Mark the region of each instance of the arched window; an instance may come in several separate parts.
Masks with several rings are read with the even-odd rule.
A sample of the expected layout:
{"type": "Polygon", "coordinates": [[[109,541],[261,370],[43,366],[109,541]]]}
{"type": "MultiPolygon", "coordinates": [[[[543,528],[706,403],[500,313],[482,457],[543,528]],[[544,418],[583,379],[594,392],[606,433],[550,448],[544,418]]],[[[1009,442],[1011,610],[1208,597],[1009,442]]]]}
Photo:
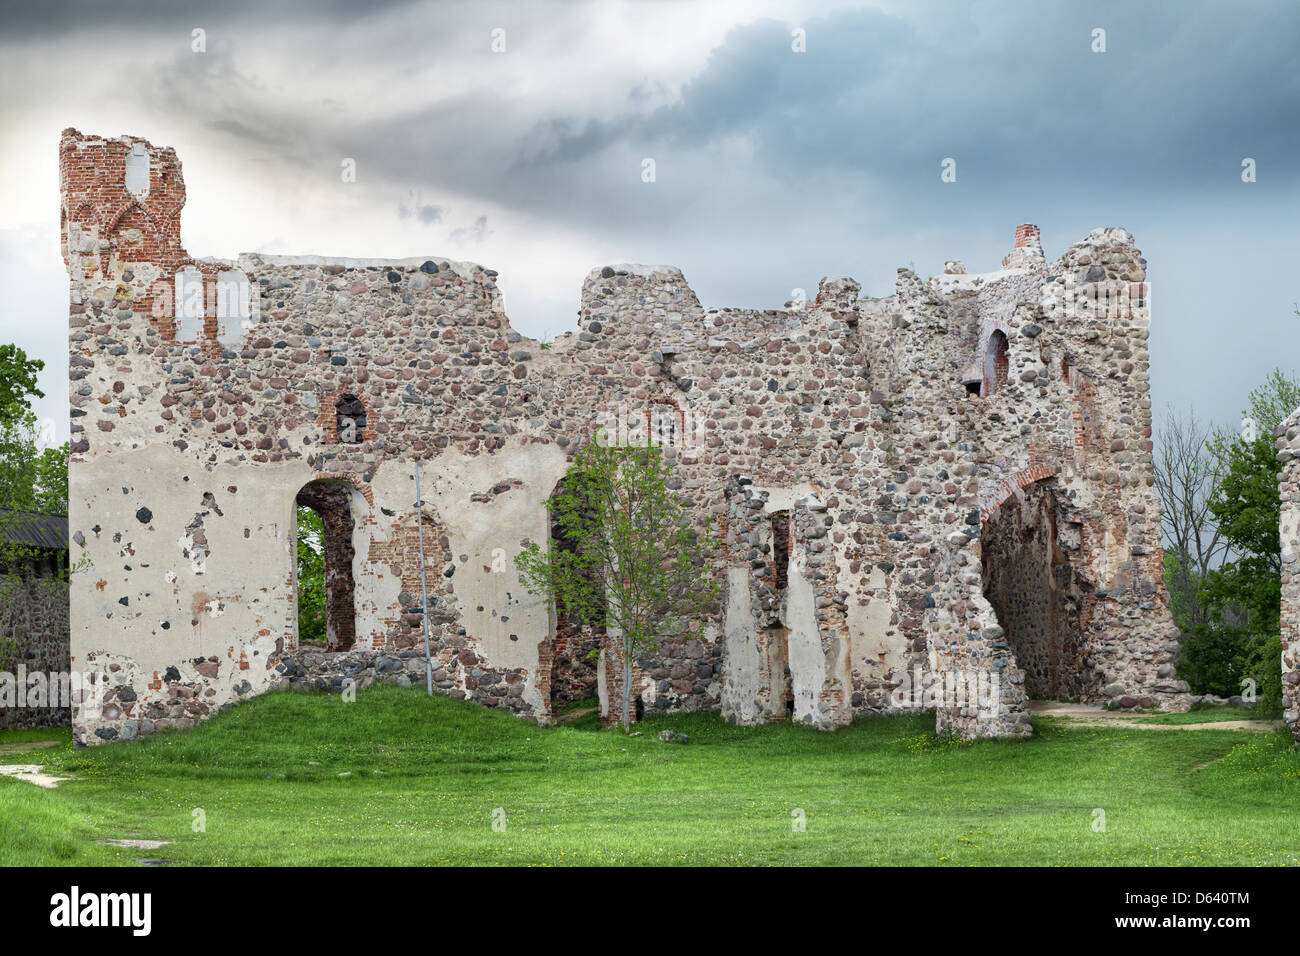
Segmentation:
{"type": "Polygon", "coordinates": [[[341,397],[336,404],[337,432],[337,439],[339,443],[348,444],[360,444],[363,440],[363,435],[366,425],[366,413],[364,405],[359,399],[349,394],[341,397]]]}
{"type": "Polygon", "coordinates": [[[994,330],[988,340],[984,361],[983,378],[985,396],[991,395],[1007,383],[1009,372],[1009,344],[1006,334],[1001,330],[994,330]]]}

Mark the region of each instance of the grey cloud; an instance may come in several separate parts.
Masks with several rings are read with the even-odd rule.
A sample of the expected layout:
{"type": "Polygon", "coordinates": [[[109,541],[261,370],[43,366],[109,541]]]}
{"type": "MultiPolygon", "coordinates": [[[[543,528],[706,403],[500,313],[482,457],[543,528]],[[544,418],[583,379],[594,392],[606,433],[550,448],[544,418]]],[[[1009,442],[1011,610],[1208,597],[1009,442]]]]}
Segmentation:
{"type": "Polygon", "coordinates": [[[413,0],[368,0],[364,4],[351,0],[304,0],[270,3],[260,0],[225,0],[218,9],[208,0],[168,0],[164,4],[153,0],[116,0],[112,4],[98,0],[41,0],[7,6],[4,15],[5,33],[11,38],[65,34],[72,30],[115,29],[156,33],[183,26],[187,32],[193,27],[242,19],[279,22],[298,21],[313,17],[346,21],[361,19],[386,8],[402,8],[414,5],[413,0]]]}
{"type": "Polygon", "coordinates": [[[398,218],[403,219],[408,219],[413,217],[423,224],[428,225],[442,221],[444,213],[443,207],[429,203],[422,203],[414,199],[409,205],[404,201],[398,204],[398,218]]]}
{"type": "Polygon", "coordinates": [[[471,226],[458,228],[449,233],[452,241],[463,244],[472,243],[480,243],[488,236],[492,234],[492,230],[488,228],[486,215],[480,215],[471,226]]]}
{"type": "Polygon", "coordinates": [[[930,8],[904,19],[869,10],[841,12],[806,23],[808,53],[792,54],[788,26],[769,21],[736,27],[701,74],[682,87],[680,101],[647,114],[632,112],[608,121],[550,117],[535,126],[528,139],[542,145],[520,159],[520,166],[580,163],[621,142],[699,149],[729,134],[746,133],[756,141],[755,162],[774,175],[851,170],[905,183],[913,173],[928,182],[943,157],[952,156],[987,188],[1022,187],[1026,179],[1116,184],[1122,188],[1177,188],[1217,181],[1245,155],[1269,156],[1274,176],[1297,176],[1292,158],[1300,148],[1300,87],[1291,81],[1294,37],[1300,34],[1300,5],[1250,4],[1232,11],[1230,33],[1221,6],[1185,2],[1176,15],[1130,4],[1102,3],[1083,10],[1055,5],[981,7],[978,17],[967,8],[930,8]],[[1108,53],[1092,54],[1089,44],[1092,24],[1108,25],[1108,53]]]}
{"type": "MultiPolygon", "coordinates": [[[[16,43],[64,15],[68,34],[56,49],[103,51],[96,94],[141,117],[128,128],[86,131],[138,134],[182,148],[182,159],[207,149],[260,179],[330,201],[315,185],[337,184],[339,158],[353,157],[382,217],[396,216],[446,228],[450,242],[472,245],[493,234],[486,217],[463,223],[459,209],[511,209],[511,237],[493,214],[502,251],[552,229],[573,236],[599,260],[669,262],[682,266],[705,303],[774,306],[829,271],[853,274],[873,295],[891,292],[894,266],[915,259],[923,273],[959,257],[973,270],[996,267],[1016,222],[1038,221],[1050,256],[1098,225],[1128,226],[1149,256],[1158,302],[1152,336],[1156,402],[1194,400],[1235,412],[1258,371],[1245,351],[1211,367],[1200,353],[1225,312],[1196,291],[1210,274],[1232,291],[1232,318],[1242,335],[1277,341],[1296,294],[1286,272],[1298,251],[1288,213],[1297,201],[1300,95],[1293,65],[1300,4],[1246,0],[1228,8],[1201,0],[1165,5],[1121,3],[909,4],[895,15],[868,9],[832,11],[806,19],[807,53],[790,52],[790,24],[762,20],[735,26],[688,82],[635,73],[605,104],[552,97],[549,71],[566,55],[565,34],[580,35],[592,18],[586,4],[332,4],[316,8],[238,2],[216,20],[186,0],[164,15],[148,16],[128,5],[28,4],[8,21],[0,47],[16,43]],[[486,49],[489,26],[509,29],[512,53],[537,57],[533,83],[502,84],[486,49]],[[256,74],[270,50],[303,77],[256,74]],[[208,54],[188,53],[189,26],[208,27],[208,54]],[[1260,182],[1246,187],[1237,175],[1244,155],[1258,160],[1260,182]],[[444,87],[420,85],[433,61],[457,80],[444,87]],[[958,183],[939,184],[939,161],[950,155],[958,161],[958,183]],[[1108,53],[1090,53],[1091,30],[1107,29],[1108,53]],[[658,182],[640,182],[640,160],[657,160],[658,182]],[[389,84],[386,96],[358,96],[378,78],[389,84]]],[[[9,129],[57,101],[11,96],[0,121],[9,129]]],[[[31,81],[0,61],[0,77],[10,89],[31,81]]],[[[572,303],[547,305],[561,323],[571,325],[572,303]]],[[[512,262],[492,261],[508,283],[512,262]]],[[[537,317],[511,312],[522,327],[537,317]]]]}

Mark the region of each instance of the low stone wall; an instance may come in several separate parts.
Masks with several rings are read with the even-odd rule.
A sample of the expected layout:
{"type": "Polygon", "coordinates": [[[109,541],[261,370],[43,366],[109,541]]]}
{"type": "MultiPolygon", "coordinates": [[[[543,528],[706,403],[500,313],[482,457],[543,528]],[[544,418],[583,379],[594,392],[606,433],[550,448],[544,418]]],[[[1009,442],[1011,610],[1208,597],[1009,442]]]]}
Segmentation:
{"type": "MultiPolygon", "coordinates": [[[[279,675],[281,684],[292,688],[317,689],[342,692],[350,679],[360,689],[378,681],[386,681],[403,686],[425,685],[426,663],[423,649],[383,652],[365,650],[341,652],[301,648],[297,653],[283,656],[274,669],[279,675]]],[[[522,696],[526,677],[521,673],[488,668],[467,648],[460,656],[441,661],[435,656],[433,676],[435,690],[456,699],[471,699],[488,706],[509,710],[527,719],[536,719],[522,696]]]]}
{"type": "MultiPolygon", "coordinates": [[[[38,672],[46,674],[66,674],[69,669],[69,610],[67,585],[55,578],[9,575],[0,575],[0,671],[17,678],[21,666],[27,676],[38,672]]],[[[71,709],[67,706],[13,706],[6,702],[0,709],[0,729],[20,729],[42,726],[69,726],[71,709]]]]}

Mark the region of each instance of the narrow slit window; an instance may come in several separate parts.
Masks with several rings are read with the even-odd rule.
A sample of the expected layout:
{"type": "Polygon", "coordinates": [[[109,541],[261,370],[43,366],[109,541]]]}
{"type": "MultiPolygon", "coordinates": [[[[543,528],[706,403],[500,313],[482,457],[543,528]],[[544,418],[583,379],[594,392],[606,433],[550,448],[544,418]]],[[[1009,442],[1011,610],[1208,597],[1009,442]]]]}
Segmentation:
{"type": "Polygon", "coordinates": [[[345,395],[336,403],[337,439],[340,444],[359,444],[363,441],[367,420],[364,404],[354,395],[345,395]]]}
{"type": "Polygon", "coordinates": [[[771,514],[773,585],[777,591],[785,590],[788,583],[788,574],[790,543],[789,512],[779,511],[771,514]]]}

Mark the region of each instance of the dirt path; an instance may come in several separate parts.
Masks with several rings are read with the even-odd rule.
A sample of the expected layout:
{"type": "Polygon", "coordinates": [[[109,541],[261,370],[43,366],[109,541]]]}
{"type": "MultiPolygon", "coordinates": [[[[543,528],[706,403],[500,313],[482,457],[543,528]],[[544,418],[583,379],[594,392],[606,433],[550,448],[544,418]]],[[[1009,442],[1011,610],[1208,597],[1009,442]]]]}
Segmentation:
{"type": "Polygon", "coordinates": [[[1106,710],[1098,706],[1054,701],[1030,701],[1030,711],[1035,716],[1050,716],[1064,718],[1074,725],[1081,726],[1115,727],[1144,730],[1239,730],[1256,732],[1276,730],[1284,725],[1281,720],[1246,720],[1212,721],[1183,724],[1168,724],[1144,723],[1131,712],[1106,710]]]}
{"type": "Polygon", "coordinates": [[[556,718],[555,723],[562,723],[572,721],[584,716],[597,711],[597,706],[577,709],[556,718]]]}
{"type": "Polygon", "coordinates": [[[4,744],[0,744],[0,756],[5,756],[22,753],[34,750],[58,746],[60,741],[51,740],[46,741],[31,741],[19,743],[4,744]]]}
{"type": "Polygon", "coordinates": [[[61,782],[70,778],[52,776],[41,773],[43,766],[30,764],[28,765],[0,765],[0,775],[9,776],[15,779],[26,781],[47,789],[53,789],[61,782]]]}

